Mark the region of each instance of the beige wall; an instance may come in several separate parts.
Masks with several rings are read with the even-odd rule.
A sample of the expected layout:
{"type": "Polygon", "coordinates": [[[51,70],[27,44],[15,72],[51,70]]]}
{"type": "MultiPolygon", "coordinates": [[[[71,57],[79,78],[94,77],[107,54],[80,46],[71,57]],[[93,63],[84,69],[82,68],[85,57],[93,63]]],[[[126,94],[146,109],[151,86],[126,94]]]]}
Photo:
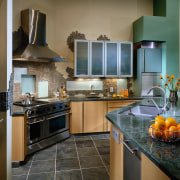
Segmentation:
{"type": "Polygon", "coordinates": [[[73,31],[77,31],[84,34],[88,40],[96,40],[98,36],[102,34],[107,36],[113,41],[132,41],[132,23],[141,16],[146,15],[153,15],[153,0],[37,0],[13,0],[13,31],[17,30],[20,25],[20,11],[24,9],[29,8],[39,9],[41,12],[46,13],[47,20],[46,37],[47,42],[51,48],[66,58],[71,61],[67,63],[56,63],[57,70],[64,75],[64,78],[67,78],[67,74],[65,70],[67,66],[73,67],[73,53],[69,49],[66,42],[68,37],[73,31]]]}

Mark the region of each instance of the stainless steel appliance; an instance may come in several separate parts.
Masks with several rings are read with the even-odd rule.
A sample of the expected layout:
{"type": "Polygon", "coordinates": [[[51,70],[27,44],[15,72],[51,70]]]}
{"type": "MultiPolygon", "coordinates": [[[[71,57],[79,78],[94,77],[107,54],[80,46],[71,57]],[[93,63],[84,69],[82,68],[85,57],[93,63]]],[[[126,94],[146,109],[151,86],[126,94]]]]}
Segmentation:
{"type": "MultiPolygon", "coordinates": [[[[23,105],[27,107],[27,154],[30,154],[41,149],[53,144],[61,140],[65,139],[69,137],[69,123],[70,109],[69,102],[67,101],[47,102],[39,101],[35,101],[30,105],[23,105]]],[[[17,102],[13,104],[17,104],[17,102]]]]}
{"type": "Polygon", "coordinates": [[[13,55],[13,59],[16,60],[28,60],[30,59],[41,60],[62,61],[67,61],[67,60],[63,58],[58,54],[51,50],[46,42],[46,14],[42,13],[38,10],[31,9],[27,9],[22,11],[21,12],[21,25],[23,33],[22,34],[21,41],[23,42],[20,42],[21,46],[14,50],[13,55]]]}
{"type": "Polygon", "coordinates": [[[124,145],[124,180],[140,180],[141,178],[141,155],[140,151],[138,151],[136,147],[132,144],[130,140],[128,140],[125,136],[123,141],[121,138],[121,140],[124,145]]]}
{"type": "MultiPolygon", "coordinates": [[[[162,50],[159,46],[159,48],[154,48],[154,46],[148,46],[146,47],[137,49],[137,73],[135,78],[134,79],[134,94],[137,96],[147,96],[147,91],[153,86],[158,86],[156,85],[160,83],[159,77],[162,75],[162,50]]],[[[149,96],[159,96],[161,95],[159,91],[154,90],[149,96]]],[[[154,45],[150,43],[148,43],[151,45],[154,45]]]]}

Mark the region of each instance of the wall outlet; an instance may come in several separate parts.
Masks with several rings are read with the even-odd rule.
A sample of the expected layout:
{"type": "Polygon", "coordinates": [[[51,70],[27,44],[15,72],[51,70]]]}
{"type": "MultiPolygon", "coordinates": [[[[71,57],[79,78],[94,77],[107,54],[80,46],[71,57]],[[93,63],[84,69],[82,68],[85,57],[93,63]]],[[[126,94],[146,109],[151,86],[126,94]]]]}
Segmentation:
{"type": "Polygon", "coordinates": [[[110,92],[113,92],[113,87],[110,87],[110,92]]]}
{"type": "Polygon", "coordinates": [[[113,128],[113,138],[119,145],[119,132],[113,128]]]}

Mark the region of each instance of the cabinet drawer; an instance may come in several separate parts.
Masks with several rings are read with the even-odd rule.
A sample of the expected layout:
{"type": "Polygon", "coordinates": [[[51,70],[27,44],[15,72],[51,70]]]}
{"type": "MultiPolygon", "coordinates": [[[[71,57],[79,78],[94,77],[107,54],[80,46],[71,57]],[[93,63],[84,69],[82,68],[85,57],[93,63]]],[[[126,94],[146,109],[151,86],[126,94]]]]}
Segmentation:
{"type": "Polygon", "coordinates": [[[120,100],[118,101],[109,101],[108,104],[108,108],[121,108],[125,106],[127,106],[136,102],[140,100],[120,100]]]}

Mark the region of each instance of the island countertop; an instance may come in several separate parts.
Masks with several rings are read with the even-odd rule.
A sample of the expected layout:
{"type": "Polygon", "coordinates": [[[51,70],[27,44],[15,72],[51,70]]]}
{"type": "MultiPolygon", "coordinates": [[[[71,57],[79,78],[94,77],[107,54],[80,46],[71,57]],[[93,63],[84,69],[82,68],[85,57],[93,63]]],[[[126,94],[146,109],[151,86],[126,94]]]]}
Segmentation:
{"type": "MultiPolygon", "coordinates": [[[[152,103],[147,101],[148,100],[143,100],[141,101],[136,103],[106,114],[106,118],[120,131],[129,139],[133,142],[136,147],[143,153],[155,164],[168,176],[172,179],[180,179],[180,141],[173,143],[167,143],[154,140],[151,137],[148,133],[148,121],[153,120],[153,118],[131,116],[120,114],[123,112],[129,109],[130,107],[138,105],[148,105],[152,106],[152,103]]],[[[169,111],[163,114],[166,118],[170,116],[176,118],[177,121],[180,122],[180,100],[175,104],[170,103],[169,106],[169,111]]],[[[162,101],[161,103],[157,98],[157,103],[162,105],[162,101]]]]}

